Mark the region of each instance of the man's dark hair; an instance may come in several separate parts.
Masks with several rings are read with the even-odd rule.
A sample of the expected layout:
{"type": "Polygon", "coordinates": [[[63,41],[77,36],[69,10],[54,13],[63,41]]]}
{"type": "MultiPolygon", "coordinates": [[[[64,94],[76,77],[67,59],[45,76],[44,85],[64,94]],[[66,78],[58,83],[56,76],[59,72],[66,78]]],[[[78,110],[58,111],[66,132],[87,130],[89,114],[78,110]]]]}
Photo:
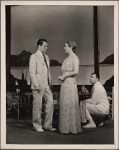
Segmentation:
{"type": "Polygon", "coordinates": [[[100,79],[100,75],[94,72],[92,73],[91,74],[91,75],[95,74],[96,76],[96,78],[100,79]]]}
{"type": "Polygon", "coordinates": [[[46,42],[47,44],[47,40],[45,39],[39,39],[37,42],[37,46],[40,45],[42,46],[43,42],[46,42]]]}

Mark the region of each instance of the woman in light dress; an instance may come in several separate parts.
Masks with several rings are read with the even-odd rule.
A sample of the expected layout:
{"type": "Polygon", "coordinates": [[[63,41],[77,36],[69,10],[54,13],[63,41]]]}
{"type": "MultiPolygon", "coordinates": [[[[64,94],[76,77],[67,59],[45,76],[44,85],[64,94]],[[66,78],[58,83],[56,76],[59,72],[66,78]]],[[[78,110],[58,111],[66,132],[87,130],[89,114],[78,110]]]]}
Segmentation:
{"type": "Polygon", "coordinates": [[[77,55],[75,54],[76,44],[74,41],[69,41],[65,43],[64,49],[66,54],[68,55],[64,61],[61,68],[62,74],[62,75],[57,78],[62,81],[60,93],[60,102],[59,119],[59,130],[61,134],[69,134],[69,133],[73,134],[77,134],[81,132],[82,132],[81,123],[80,111],[79,104],[78,92],[77,88],[76,79],[76,75],[78,74],[79,70],[79,59],[77,55]]]}

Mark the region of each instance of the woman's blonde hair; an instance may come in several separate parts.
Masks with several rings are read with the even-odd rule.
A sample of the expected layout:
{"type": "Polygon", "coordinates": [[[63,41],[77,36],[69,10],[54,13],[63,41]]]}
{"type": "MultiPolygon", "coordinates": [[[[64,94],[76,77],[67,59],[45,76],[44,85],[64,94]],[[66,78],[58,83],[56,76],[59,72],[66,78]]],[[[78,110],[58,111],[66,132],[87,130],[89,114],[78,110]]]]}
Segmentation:
{"type": "Polygon", "coordinates": [[[76,41],[68,41],[66,42],[69,47],[72,47],[73,52],[76,52],[76,46],[77,46],[75,42],[76,41]]]}

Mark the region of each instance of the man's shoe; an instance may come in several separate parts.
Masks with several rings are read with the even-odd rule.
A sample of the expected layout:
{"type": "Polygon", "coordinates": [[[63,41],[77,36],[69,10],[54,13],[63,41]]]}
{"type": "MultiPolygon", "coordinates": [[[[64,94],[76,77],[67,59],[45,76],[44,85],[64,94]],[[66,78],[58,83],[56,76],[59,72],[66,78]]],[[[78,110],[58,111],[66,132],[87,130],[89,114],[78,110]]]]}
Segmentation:
{"type": "Polygon", "coordinates": [[[83,128],[96,128],[96,125],[94,124],[86,124],[88,125],[84,125],[83,128]]]}
{"type": "Polygon", "coordinates": [[[48,130],[53,132],[56,131],[56,128],[53,128],[53,127],[48,130]]]}
{"type": "Polygon", "coordinates": [[[101,123],[97,125],[101,127],[104,126],[105,123],[104,122],[101,122],[101,123]]]}
{"type": "Polygon", "coordinates": [[[54,127],[48,129],[44,128],[44,130],[48,131],[52,131],[52,132],[56,131],[56,128],[52,128],[54,127]]]}
{"type": "Polygon", "coordinates": [[[41,128],[37,128],[39,129],[34,129],[35,131],[39,132],[43,132],[45,131],[41,128]]]}
{"type": "Polygon", "coordinates": [[[89,123],[85,122],[81,122],[81,126],[83,126],[89,123]]]}

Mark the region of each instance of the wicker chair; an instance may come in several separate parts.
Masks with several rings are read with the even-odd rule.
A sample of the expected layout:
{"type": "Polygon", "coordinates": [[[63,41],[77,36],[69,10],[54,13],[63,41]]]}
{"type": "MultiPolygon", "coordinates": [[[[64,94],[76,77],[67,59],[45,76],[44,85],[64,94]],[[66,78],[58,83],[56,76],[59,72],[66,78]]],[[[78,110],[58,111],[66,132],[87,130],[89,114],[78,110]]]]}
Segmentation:
{"type": "Polygon", "coordinates": [[[17,116],[19,120],[20,110],[20,109],[25,107],[25,108],[27,111],[28,113],[30,110],[30,104],[29,97],[26,95],[24,95],[16,93],[11,92],[7,92],[6,95],[6,101],[7,115],[9,111],[13,109],[17,112],[17,116]]]}

